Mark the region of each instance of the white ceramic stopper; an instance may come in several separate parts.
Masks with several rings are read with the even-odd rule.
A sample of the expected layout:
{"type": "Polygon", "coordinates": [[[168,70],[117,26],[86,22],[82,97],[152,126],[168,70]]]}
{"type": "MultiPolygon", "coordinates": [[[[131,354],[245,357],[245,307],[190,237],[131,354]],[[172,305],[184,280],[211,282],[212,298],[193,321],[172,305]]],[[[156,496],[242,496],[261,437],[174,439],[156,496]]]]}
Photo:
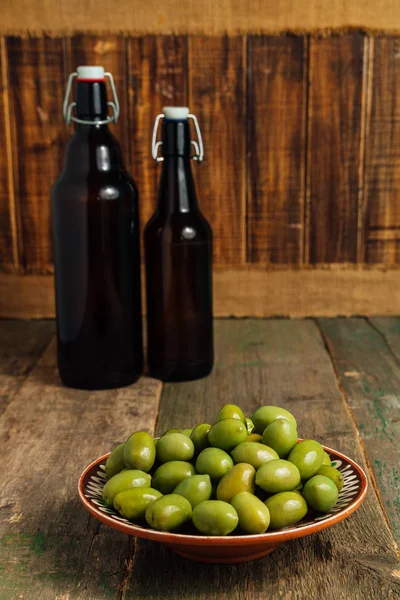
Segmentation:
{"type": "Polygon", "coordinates": [[[163,107],[162,111],[166,119],[176,120],[187,119],[190,112],[189,108],[187,107],[178,107],[171,106],[167,107],[163,107]]]}
{"type": "Polygon", "coordinates": [[[78,79],[93,80],[104,80],[104,68],[101,66],[79,66],[77,69],[78,79]]]}

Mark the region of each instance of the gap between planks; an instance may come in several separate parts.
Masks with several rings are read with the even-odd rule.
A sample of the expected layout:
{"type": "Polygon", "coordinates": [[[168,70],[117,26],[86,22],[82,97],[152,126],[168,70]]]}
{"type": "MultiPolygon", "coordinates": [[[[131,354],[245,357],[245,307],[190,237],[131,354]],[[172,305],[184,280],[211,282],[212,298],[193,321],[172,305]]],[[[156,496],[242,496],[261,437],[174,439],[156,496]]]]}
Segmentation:
{"type": "Polygon", "coordinates": [[[303,228],[303,237],[302,260],[303,264],[308,265],[310,261],[310,215],[311,193],[310,181],[311,181],[311,153],[310,144],[312,119],[310,97],[311,75],[312,67],[310,49],[310,35],[307,35],[305,39],[306,51],[306,73],[305,96],[304,108],[305,130],[305,153],[304,176],[304,185],[303,228]]]}
{"type": "Polygon", "coordinates": [[[360,143],[358,204],[357,227],[357,262],[362,264],[365,260],[365,228],[366,206],[365,180],[366,162],[366,152],[370,131],[370,124],[372,104],[373,71],[374,53],[374,40],[372,36],[365,36],[364,41],[362,89],[361,98],[361,120],[360,143]]]}
{"type": "MultiPolygon", "coordinates": [[[[124,600],[131,574],[134,572],[134,568],[137,561],[138,553],[140,549],[140,539],[136,537],[131,537],[129,551],[129,556],[126,562],[119,588],[116,600],[124,600]]],[[[160,406],[163,395],[164,385],[162,381],[158,393],[156,409],[156,414],[154,420],[153,437],[156,433],[160,414],[160,406]]]]}
{"type": "Polygon", "coordinates": [[[390,354],[394,360],[396,364],[400,367],[400,360],[391,347],[384,332],[379,329],[373,322],[369,317],[365,317],[365,320],[368,324],[380,337],[383,341],[389,351],[390,354]]]}
{"type": "MultiPolygon", "coordinates": [[[[393,535],[391,525],[386,511],[384,505],[373,471],[366,448],[365,444],[360,434],[357,423],[341,381],[332,352],[328,338],[325,335],[321,327],[318,319],[313,319],[321,337],[323,344],[331,363],[332,368],[336,381],[337,386],[351,421],[356,431],[357,440],[359,444],[366,464],[368,469],[368,475],[374,491],[379,503],[380,508],[389,531],[394,548],[399,558],[400,558],[400,549],[393,535]]],[[[384,338],[385,343],[389,349],[392,356],[393,354],[387,343],[386,339],[384,338]]],[[[370,325],[369,319],[365,319],[368,324],[370,325]]],[[[397,358],[395,363],[398,364],[397,358]]]]}
{"type": "Polygon", "coordinates": [[[14,268],[18,271],[20,271],[22,253],[21,238],[19,234],[21,230],[21,222],[20,207],[16,203],[14,179],[14,165],[12,147],[12,136],[11,132],[9,84],[8,55],[4,36],[0,37],[0,45],[2,72],[1,74],[3,91],[4,113],[1,118],[4,118],[5,134],[5,145],[8,169],[9,211],[9,215],[12,233],[13,257],[14,268]]]}

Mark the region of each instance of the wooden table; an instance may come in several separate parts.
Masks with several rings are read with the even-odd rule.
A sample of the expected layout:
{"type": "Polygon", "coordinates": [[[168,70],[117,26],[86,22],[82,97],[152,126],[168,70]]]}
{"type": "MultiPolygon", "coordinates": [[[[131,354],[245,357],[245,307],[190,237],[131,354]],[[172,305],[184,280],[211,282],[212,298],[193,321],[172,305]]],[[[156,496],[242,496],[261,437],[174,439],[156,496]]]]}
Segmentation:
{"type": "Polygon", "coordinates": [[[0,321],[0,483],[0,600],[156,599],[267,599],[370,600],[400,598],[400,569],[398,547],[400,536],[400,481],[399,468],[400,416],[400,319],[337,319],[321,320],[224,320],[216,322],[216,361],[212,376],[198,382],[166,385],[145,377],[132,387],[106,392],[75,391],[60,386],[55,359],[54,322],[0,321]],[[368,472],[370,489],[364,504],[352,517],[324,532],[284,544],[266,558],[244,564],[223,566],[194,563],[179,557],[160,544],[130,537],[105,527],[87,514],[77,497],[78,475],[89,462],[107,451],[133,431],[143,429],[156,434],[172,426],[188,426],[213,419],[219,407],[228,402],[238,403],[248,414],[267,402],[291,409],[298,421],[300,436],[316,438],[354,458],[368,472]]]}

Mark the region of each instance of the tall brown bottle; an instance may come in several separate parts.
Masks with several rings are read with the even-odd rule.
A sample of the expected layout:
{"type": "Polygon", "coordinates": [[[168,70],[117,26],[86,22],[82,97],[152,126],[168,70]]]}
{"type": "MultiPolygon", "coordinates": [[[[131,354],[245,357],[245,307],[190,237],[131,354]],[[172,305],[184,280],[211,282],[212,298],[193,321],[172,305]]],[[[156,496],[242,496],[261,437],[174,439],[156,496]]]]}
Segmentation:
{"type": "MultiPolygon", "coordinates": [[[[64,107],[67,123],[71,119],[76,122],[75,132],[67,147],[63,172],[52,188],[52,220],[55,268],[58,362],[61,379],[66,386],[87,389],[103,389],[117,387],[133,383],[141,373],[143,365],[139,233],[138,193],[135,185],[123,166],[119,144],[107,126],[110,121],[103,67],[79,67],[77,72],[76,105],[67,105],[73,75],[69,81],[64,107]],[[75,108],[75,116],[71,116],[71,108],[75,108]]],[[[118,113],[118,104],[112,79],[110,75],[114,96],[114,119],[118,113]]]]}
{"type": "Polygon", "coordinates": [[[202,159],[201,135],[195,117],[189,114],[189,109],[182,107],[163,108],[163,114],[157,118],[153,138],[153,157],[163,163],[156,211],[145,228],[144,237],[146,268],[148,359],[150,375],[165,381],[180,381],[196,379],[208,375],[213,367],[212,272],[212,234],[209,224],[199,209],[190,164],[192,146],[196,148],[198,161],[202,159]],[[189,118],[193,118],[199,138],[199,145],[191,141],[189,118]],[[155,143],[158,122],[162,116],[162,142],[155,143]],[[157,156],[157,149],[161,147],[161,157],[157,156]]]}

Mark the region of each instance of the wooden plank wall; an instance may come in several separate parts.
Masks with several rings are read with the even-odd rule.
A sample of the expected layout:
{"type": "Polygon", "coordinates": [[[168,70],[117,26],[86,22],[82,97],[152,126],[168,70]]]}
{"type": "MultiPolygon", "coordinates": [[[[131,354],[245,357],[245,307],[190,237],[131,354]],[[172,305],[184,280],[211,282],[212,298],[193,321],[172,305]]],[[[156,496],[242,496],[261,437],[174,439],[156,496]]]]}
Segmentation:
{"type": "Polygon", "coordinates": [[[101,37],[80,35],[69,38],[0,38],[0,276],[49,275],[53,272],[51,242],[49,188],[61,169],[68,132],[62,118],[62,102],[67,75],[80,63],[102,64],[114,74],[121,107],[120,123],[115,127],[125,159],[140,189],[142,227],[154,210],[159,170],[150,157],[150,141],[154,119],[164,104],[188,104],[199,120],[205,142],[206,160],[202,165],[193,165],[200,203],[214,231],[214,263],[219,270],[263,268],[285,270],[333,267],[332,278],[339,267],[374,268],[398,267],[400,258],[400,38],[385,36],[371,37],[359,32],[328,37],[298,36],[241,36],[225,37],[185,36],[101,37]]]}

